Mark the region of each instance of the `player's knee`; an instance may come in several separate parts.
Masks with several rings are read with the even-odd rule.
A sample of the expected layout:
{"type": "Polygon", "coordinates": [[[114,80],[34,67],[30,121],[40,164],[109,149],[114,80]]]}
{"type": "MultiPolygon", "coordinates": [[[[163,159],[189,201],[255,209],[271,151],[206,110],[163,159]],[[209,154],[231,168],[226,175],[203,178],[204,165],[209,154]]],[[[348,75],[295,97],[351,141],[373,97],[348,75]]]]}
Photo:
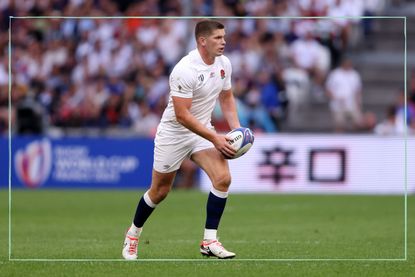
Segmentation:
{"type": "Polygon", "coordinates": [[[171,186],[162,186],[164,187],[160,187],[157,192],[158,197],[162,199],[160,201],[167,197],[168,193],[169,193],[171,188],[169,187],[171,186]]]}
{"type": "Polygon", "coordinates": [[[161,186],[154,189],[153,190],[151,194],[154,197],[151,197],[153,202],[156,204],[157,204],[164,200],[167,196],[170,191],[170,186],[161,186]]]}
{"type": "Polygon", "coordinates": [[[226,191],[230,185],[231,183],[231,175],[228,173],[223,173],[215,178],[214,183],[214,187],[220,190],[226,191]]]}

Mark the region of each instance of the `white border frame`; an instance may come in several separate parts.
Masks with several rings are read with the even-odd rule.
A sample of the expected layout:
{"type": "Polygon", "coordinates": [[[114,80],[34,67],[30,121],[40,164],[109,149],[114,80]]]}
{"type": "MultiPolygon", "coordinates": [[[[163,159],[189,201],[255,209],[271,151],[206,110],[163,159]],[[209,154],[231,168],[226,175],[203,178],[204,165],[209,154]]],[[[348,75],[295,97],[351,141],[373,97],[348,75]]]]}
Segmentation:
{"type": "MultiPolygon", "coordinates": [[[[8,89],[9,105],[8,114],[9,118],[8,145],[9,150],[8,189],[8,260],[22,262],[124,262],[127,260],[121,259],[49,259],[27,258],[22,259],[12,258],[12,234],[11,221],[12,199],[11,174],[11,116],[11,91],[12,83],[11,60],[11,41],[12,19],[80,19],[84,18],[95,19],[127,19],[131,18],[154,19],[203,19],[207,18],[224,19],[243,19],[247,18],[252,19],[404,19],[404,91],[405,97],[404,112],[407,112],[407,22],[407,16],[370,16],[348,17],[310,16],[305,17],[299,16],[249,16],[245,17],[237,16],[140,16],[82,16],[78,17],[74,16],[9,16],[8,70],[8,89]]],[[[404,189],[405,193],[404,198],[404,258],[320,258],[295,258],[291,259],[277,258],[264,259],[260,258],[256,259],[234,259],[228,261],[258,261],[269,262],[320,261],[408,261],[407,242],[407,219],[408,215],[407,200],[408,196],[407,187],[407,121],[405,116],[405,123],[404,146],[405,150],[404,163],[404,168],[405,180],[404,189]]],[[[159,259],[138,259],[137,262],[211,262],[218,261],[215,259],[167,259],[161,258],[159,259]]]]}

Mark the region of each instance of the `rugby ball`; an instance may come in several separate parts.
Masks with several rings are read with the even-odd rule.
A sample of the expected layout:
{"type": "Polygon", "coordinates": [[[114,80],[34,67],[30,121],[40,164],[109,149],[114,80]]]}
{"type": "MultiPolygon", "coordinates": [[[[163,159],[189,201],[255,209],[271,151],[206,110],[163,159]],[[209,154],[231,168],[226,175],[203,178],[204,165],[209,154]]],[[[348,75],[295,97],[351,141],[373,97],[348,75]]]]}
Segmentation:
{"type": "Polygon", "coordinates": [[[236,150],[236,154],[232,157],[225,157],[228,159],[234,159],[238,158],[246,153],[252,147],[254,140],[254,136],[252,132],[249,128],[240,127],[235,129],[231,131],[226,135],[229,139],[228,143],[236,150]]]}

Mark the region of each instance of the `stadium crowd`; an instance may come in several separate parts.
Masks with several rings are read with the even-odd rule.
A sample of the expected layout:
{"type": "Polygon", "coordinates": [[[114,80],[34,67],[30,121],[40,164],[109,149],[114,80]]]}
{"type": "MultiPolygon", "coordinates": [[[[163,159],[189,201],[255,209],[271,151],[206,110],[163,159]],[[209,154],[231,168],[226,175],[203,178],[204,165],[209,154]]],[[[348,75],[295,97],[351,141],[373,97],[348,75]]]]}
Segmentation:
{"type": "MultiPolygon", "coordinates": [[[[43,126],[70,127],[93,127],[104,128],[114,127],[132,130],[136,135],[153,136],[166,103],[169,90],[168,75],[175,63],[195,46],[192,32],[196,19],[90,18],[71,18],[49,19],[12,19],[12,126],[18,125],[19,132],[33,131],[33,125],[27,129],[19,119],[24,117],[39,118],[40,123],[35,131],[42,132],[43,126]]],[[[364,34],[371,34],[371,22],[357,19],[312,19],[304,20],[284,18],[279,19],[226,19],[227,43],[226,54],[233,64],[233,86],[242,125],[251,127],[255,132],[274,132],[281,129],[281,122],[292,120],[309,97],[324,97],[326,79],[333,69],[339,66],[344,54],[356,39],[356,30],[364,34]]],[[[6,133],[8,122],[8,36],[9,16],[138,16],[142,15],[173,16],[189,15],[214,16],[351,16],[372,15],[378,13],[381,0],[362,1],[358,0],[299,0],[249,1],[227,0],[170,1],[50,0],[5,0],[0,3],[0,133],[6,133]]],[[[227,129],[218,108],[214,113],[215,124],[220,131],[227,129]]]]}

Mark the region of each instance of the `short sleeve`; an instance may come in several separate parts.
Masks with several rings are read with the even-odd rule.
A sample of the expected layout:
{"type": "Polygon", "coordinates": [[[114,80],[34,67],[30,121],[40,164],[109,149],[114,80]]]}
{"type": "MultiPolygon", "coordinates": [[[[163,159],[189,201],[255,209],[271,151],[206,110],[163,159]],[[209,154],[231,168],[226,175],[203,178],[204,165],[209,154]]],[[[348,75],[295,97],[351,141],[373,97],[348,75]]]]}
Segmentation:
{"type": "Polygon", "coordinates": [[[223,56],[224,60],[225,76],[224,84],[222,90],[227,90],[231,89],[232,85],[231,83],[232,67],[230,61],[227,57],[223,56]]]}
{"type": "Polygon", "coordinates": [[[186,98],[192,98],[194,90],[195,85],[194,74],[192,70],[182,65],[178,64],[173,70],[170,76],[169,82],[170,88],[170,92],[171,96],[186,98]]]}

